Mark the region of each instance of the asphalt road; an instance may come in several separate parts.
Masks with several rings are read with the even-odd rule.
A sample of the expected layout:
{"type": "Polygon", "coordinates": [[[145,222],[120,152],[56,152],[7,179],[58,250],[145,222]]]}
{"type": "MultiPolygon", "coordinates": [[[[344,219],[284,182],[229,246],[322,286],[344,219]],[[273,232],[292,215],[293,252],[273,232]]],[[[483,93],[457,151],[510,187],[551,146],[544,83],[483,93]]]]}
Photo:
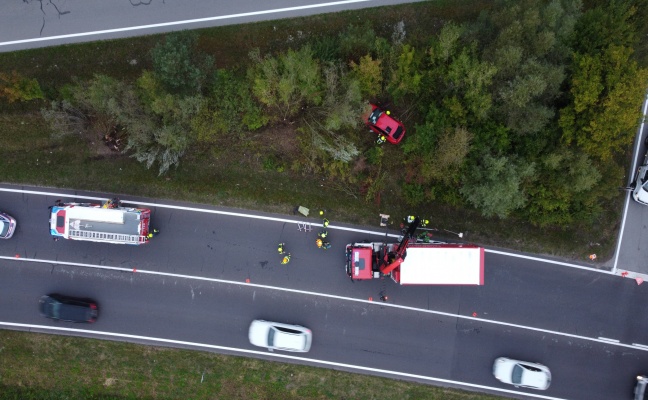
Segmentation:
{"type": "MultiPolygon", "coordinates": [[[[162,232],[145,246],[114,245],[50,239],[47,226],[47,208],[58,198],[72,201],[74,197],[0,192],[0,208],[17,217],[19,224],[14,238],[0,245],[0,322],[62,326],[39,317],[36,307],[37,297],[50,292],[96,297],[101,306],[100,320],[90,329],[249,349],[245,330],[252,319],[261,318],[304,324],[314,331],[315,339],[309,358],[390,370],[501,388],[505,388],[491,376],[491,361],[502,355],[542,362],[552,368],[553,382],[546,395],[572,399],[623,399],[631,394],[633,377],[648,368],[648,352],[640,348],[607,343],[598,337],[614,340],[626,345],[648,344],[645,335],[648,322],[643,310],[648,294],[645,287],[615,275],[487,251],[484,287],[402,287],[389,280],[350,282],[343,269],[345,243],[364,239],[381,240],[381,236],[343,230],[331,215],[331,250],[323,251],[314,247],[316,232],[299,232],[292,216],[254,214],[276,220],[157,207],[153,208],[153,225],[162,232]],[[293,257],[289,265],[281,265],[275,244],[285,241],[293,257]],[[377,299],[382,289],[389,294],[389,305],[366,301],[370,297],[377,299]],[[18,255],[22,259],[50,260],[39,264],[14,259],[18,255]],[[95,268],[100,266],[125,268],[119,271],[95,268]],[[72,266],[64,263],[82,263],[88,266],[72,266]],[[189,275],[181,279],[167,274],[189,275]]],[[[198,207],[191,204],[163,202],[177,206],[198,207]]],[[[200,206],[207,210],[241,212],[200,206]]],[[[107,198],[112,195],[77,193],[107,198]]],[[[378,227],[363,227],[367,230],[379,231],[378,227]]]]}
{"type": "MultiPolygon", "coordinates": [[[[627,194],[615,258],[609,263],[612,268],[620,273],[627,271],[634,277],[639,277],[648,281],[648,245],[648,207],[633,200],[630,191],[627,194]]],[[[639,125],[635,143],[633,163],[627,176],[627,184],[630,185],[636,177],[636,172],[643,161],[648,148],[645,143],[647,137],[646,126],[648,107],[648,95],[642,107],[642,114],[645,121],[639,125]]]]}
{"type": "Polygon", "coordinates": [[[413,2],[412,0],[341,0],[335,1],[301,0],[276,0],[259,2],[254,0],[110,0],[53,0],[47,1],[26,0],[22,1],[4,1],[0,7],[0,52],[63,44],[137,36],[187,29],[193,29],[274,19],[286,18],[355,9],[413,2]]]}

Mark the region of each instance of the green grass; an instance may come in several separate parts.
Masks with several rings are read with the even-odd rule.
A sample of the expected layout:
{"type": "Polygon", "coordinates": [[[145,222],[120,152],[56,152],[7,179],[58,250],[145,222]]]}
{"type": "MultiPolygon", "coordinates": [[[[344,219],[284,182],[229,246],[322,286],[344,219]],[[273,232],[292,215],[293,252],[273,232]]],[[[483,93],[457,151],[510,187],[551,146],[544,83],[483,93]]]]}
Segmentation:
{"type": "Polygon", "coordinates": [[[340,371],[203,352],[80,338],[0,330],[0,399],[40,399],[220,399],[237,400],[258,399],[262,400],[319,399],[361,399],[406,400],[410,399],[477,400],[499,399],[498,397],[340,371]]]}

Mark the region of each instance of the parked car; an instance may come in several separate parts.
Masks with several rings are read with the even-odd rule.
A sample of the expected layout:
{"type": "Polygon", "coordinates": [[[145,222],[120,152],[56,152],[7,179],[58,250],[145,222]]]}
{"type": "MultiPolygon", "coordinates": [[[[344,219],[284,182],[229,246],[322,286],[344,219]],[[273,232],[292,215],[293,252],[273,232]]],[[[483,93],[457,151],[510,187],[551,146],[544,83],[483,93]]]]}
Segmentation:
{"type": "Polygon", "coordinates": [[[303,352],[308,352],[311,346],[312,340],[312,332],[308,329],[302,326],[261,320],[254,320],[251,324],[249,330],[249,337],[250,343],[256,346],[269,348],[267,349],[271,351],[275,349],[284,351],[303,352]]]}
{"type": "Polygon", "coordinates": [[[366,119],[365,122],[369,128],[380,136],[384,135],[386,140],[387,141],[393,144],[398,144],[403,138],[405,133],[405,129],[402,123],[398,121],[391,116],[389,111],[385,111],[375,105],[371,104],[371,112],[366,119]]]}
{"type": "Polygon", "coordinates": [[[545,366],[541,364],[511,359],[504,357],[500,357],[495,360],[493,367],[493,375],[499,380],[504,383],[511,384],[517,387],[522,387],[545,390],[550,386],[551,380],[551,374],[549,369],[545,366]]]}
{"type": "Polygon", "coordinates": [[[6,213],[0,212],[0,239],[8,239],[12,237],[14,233],[16,226],[16,220],[12,217],[6,213]]]}
{"type": "Polygon", "coordinates": [[[648,376],[644,375],[640,375],[636,377],[637,382],[634,391],[634,399],[637,400],[644,400],[648,399],[648,394],[646,388],[648,384],[648,376]]]}
{"type": "Polygon", "coordinates": [[[89,323],[95,322],[98,315],[98,308],[97,303],[91,300],[71,297],[58,294],[51,294],[42,297],[40,300],[40,311],[45,317],[68,322],[89,323]]]}

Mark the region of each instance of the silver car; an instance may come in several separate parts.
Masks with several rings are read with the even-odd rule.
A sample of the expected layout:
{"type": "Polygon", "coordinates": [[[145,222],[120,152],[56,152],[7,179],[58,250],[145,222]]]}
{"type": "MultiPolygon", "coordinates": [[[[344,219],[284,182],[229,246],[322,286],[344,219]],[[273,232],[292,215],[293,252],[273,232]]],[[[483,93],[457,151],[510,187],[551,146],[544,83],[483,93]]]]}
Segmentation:
{"type": "Polygon", "coordinates": [[[517,387],[522,387],[545,390],[550,386],[551,380],[551,374],[549,369],[545,366],[541,364],[511,359],[504,357],[500,357],[495,360],[493,367],[493,375],[499,380],[504,383],[511,384],[517,387]]]}
{"type": "Polygon", "coordinates": [[[648,376],[644,375],[640,375],[636,377],[637,381],[636,388],[635,386],[634,392],[635,396],[634,399],[637,400],[645,400],[647,397],[647,392],[646,388],[648,384],[648,376]]]}
{"type": "Polygon", "coordinates": [[[12,217],[6,213],[0,212],[0,239],[8,239],[12,237],[14,233],[16,226],[16,220],[12,217]]]}
{"type": "Polygon", "coordinates": [[[312,332],[308,329],[302,326],[261,320],[254,320],[250,326],[248,335],[251,344],[261,347],[265,347],[272,351],[275,349],[279,350],[297,352],[309,352],[312,341],[312,332]]]}

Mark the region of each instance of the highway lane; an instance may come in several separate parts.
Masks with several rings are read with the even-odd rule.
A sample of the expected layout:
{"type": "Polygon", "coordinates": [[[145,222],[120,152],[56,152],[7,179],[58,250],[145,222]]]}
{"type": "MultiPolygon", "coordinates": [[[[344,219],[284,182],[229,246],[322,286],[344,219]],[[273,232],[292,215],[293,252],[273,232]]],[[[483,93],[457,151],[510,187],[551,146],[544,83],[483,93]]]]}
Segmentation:
{"type": "Polygon", "coordinates": [[[113,1],[93,0],[40,1],[29,0],[25,1],[3,2],[0,6],[0,51],[13,51],[21,49],[152,34],[187,29],[194,29],[283,18],[287,18],[346,10],[414,2],[411,0],[345,0],[329,1],[307,0],[277,0],[260,2],[252,0],[229,1],[225,0],[117,0],[113,1]]]}
{"type": "MultiPolygon", "coordinates": [[[[47,207],[60,197],[0,192],[0,206],[18,219],[19,227],[13,239],[0,244],[0,256],[44,259],[184,274],[242,282],[248,279],[253,283],[324,293],[359,299],[378,298],[381,291],[386,291],[390,302],[398,305],[438,311],[493,320],[595,338],[601,337],[618,340],[627,344],[637,343],[648,345],[644,332],[648,329],[648,318],[642,309],[648,300],[646,286],[637,286],[634,281],[594,271],[574,269],[537,260],[530,260],[489,252],[485,259],[485,285],[481,287],[458,286],[416,287],[401,287],[388,279],[363,282],[350,282],[343,270],[344,261],[343,246],[352,241],[367,239],[380,240],[385,237],[335,229],[329,230],[333,249],[325,251],[317,249],[314,243],[317,227],[310,233],[299,232],[295,224],[274,221],[154,207],[153,224],[162,232],[147,245],[136,247],[60,240],[54,243],[47,230],[47,207]],[[279,241],[285,242],[293,255],[290,265],[282,266],[275,247],[279,241]]],[[[275,218],[300,219],[292,216],[266,215],[275,218]]]]}
{"type": "Polygon", "coordinates": [[[370,304],[292,294],[249,286],[177,279],[133,273],[89,270],[82,267],[54,267],[0,260],[0,320],[55,327],[68,327],[224,346],[249,350],[263,350],[249,345],[247,338],[247,329],[252,319],[261,318],[302,324],[314,330],[312,351],[300,357],[382,369],[510,390],[516,388],[501,384],[491,376],[492,360],[502,355],[543,362],[551,368],[553,375],[552,387],[546,392],[524,390],[520,391],[567,399],[624,399],[631,393],[633,376],[648,364],[648,352],[550,335],[484,323],[391,308],[379,303],[370,304]],[[52,291],[81,296],[91,296],[99,302],[100,314],[97,323],[89,325],[70,324],[47,320],[38,315],[37,304],[39,296],[52,291]]]}

